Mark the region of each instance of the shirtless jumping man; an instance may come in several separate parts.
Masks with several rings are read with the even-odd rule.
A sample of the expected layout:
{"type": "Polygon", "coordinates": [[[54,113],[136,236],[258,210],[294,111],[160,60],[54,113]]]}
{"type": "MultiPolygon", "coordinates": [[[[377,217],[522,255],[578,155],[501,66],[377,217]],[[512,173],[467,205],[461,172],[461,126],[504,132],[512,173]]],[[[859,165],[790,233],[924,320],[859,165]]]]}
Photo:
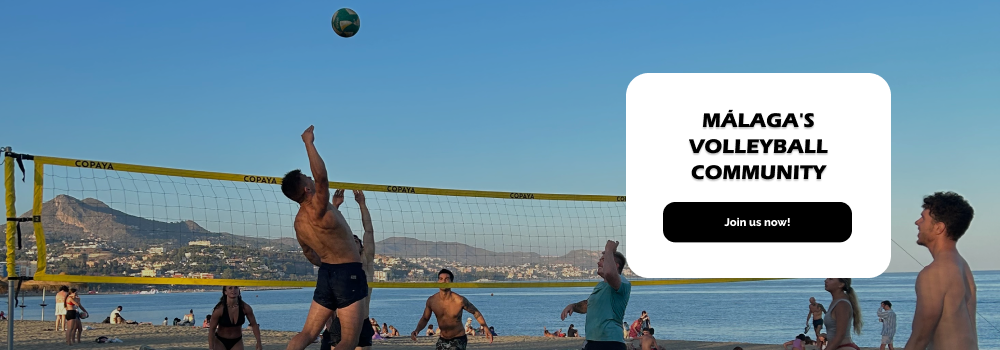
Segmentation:
{"type": "MultiPolygon", "coordinates": [[[[429,321],[432,313],[436,316],[439,328],[437,333],[439,338],[436,344],[436,350],[463,350],[467,348],[468,339],[462,323],[463,310],[471,312],[483,329],[488,329],[485,319],[478,309],[466,298],[456,293],[452,292],[450,288],[440,288],[439,292],[428,298],[424,312],[416,328],[410,335],[412,340],[416,341],[418,334],[429,321]]],[[[453,272],[443,268],[438,275],[438,283],[451,283],[454,279],[453,272]]],[[[493,337],[491,332],[486,332],[486,336],[492,344],[493,337]]]]}
{"type": "MultiPolygon", "coordinates": [[[[363,259],[362,265],[369,283],[373,282],[374,270],[375,243],[372,220],[362,190],[353,190],[356,202],[359,204],[364,231],[363,240],[354,235],[354,240],[363,259]]],[[[362,313],[365,317],[362,321],[359,339],[355,349],[368,350],[372,347],[372,338],[375,333],[369,320],[369,313],[372,288],[368,287],[368,295],[361,302],[362,313]]],[[[341,331],[338,319],[335,315],[326,322],[327,330],[323,332],[323,338],[321,344],[321,350],[329,350],[341,340],[341,331]]],[[[333,196],[332,203],[337,210],[344,201],[344,190],[336,190],[333,196]]]]}
{"type": "Polygon", "coordinates": [[[920,217],[915,223],[918,228],[917,244],[927,247],[934,261],[923,268],[917,277],[915,288],[917,300],[912,325],[912,333],[904,349],[978,349],[978,338],[976,324],[976,287],[971,269],[956,248],[957,240],[964,235],[974,217],[974,210],[963,197],[953,192],[938,192],[924,198],[920,217]]]}
{"type": "Polygon", "coordinates": [[[814,329],[816,334],[816,338],[818,339],[824,322],[823,317],[826,312],[825,307],[821,304],[816,302],[816,298],[812,297],[809,300],[810,303],[809,308],[809,313],[807,316],[807,325],[811,317],[812,325],[814,329]]]}
{"type": "Polygon", "coordinates": [[[282,181],[282,192],[290,199],[301,205],[294,222],[297,239],[307,259],[313,264],[319,267],[317,285],[303,330],[288,343],[286,350],[303,350],[316,339],[327,320],[336,314],[340,320],[342,338],[334,349],[341,350],[354,349],[358,342],[364,311],[360,301],[368,295],[367,279],[362,263],[362,259],[354,240],[354,236],[342,213],[330,203],[329,183],[326,167],[314,145],[314,127],[310,126],[302,135],[310,163],[311,172],[315,179],[307,177],[298,170],[294,170],[285,175],[282,181]]]}

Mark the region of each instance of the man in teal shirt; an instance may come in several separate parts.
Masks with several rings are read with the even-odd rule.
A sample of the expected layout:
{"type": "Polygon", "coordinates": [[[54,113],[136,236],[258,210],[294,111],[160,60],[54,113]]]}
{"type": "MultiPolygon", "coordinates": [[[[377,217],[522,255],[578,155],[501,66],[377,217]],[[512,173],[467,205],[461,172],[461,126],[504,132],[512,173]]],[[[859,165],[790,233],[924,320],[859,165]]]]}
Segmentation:
{"type": "Polygon", "coordinates": [[[598,275],[604,279],[597,284],[588,299],[568,305],[560,315],[563,320],[574,312],[586,314],[585,335],[587,341],[584,350],[623,350],[627,349],[623,335],[622,324],[626,307],[630,297],[631,285],[621,274],[626,264],[626,260],[624,255],[616,251],[619,242],[609,240],[598,263],[598,275]],[[606,263],[614,260],[614,264],[606,263]]]}

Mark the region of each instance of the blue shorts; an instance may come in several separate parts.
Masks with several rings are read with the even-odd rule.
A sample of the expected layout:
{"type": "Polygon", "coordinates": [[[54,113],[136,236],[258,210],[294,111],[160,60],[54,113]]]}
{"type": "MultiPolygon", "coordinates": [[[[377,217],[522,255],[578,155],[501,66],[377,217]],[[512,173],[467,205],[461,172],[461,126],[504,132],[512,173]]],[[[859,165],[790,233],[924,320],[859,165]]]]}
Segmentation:
{"type": "Polygon", "coordinates": [[[319,269],[316,288],[314,292],[313,301],[328,309],[334,310],[344,308],[366,297],[368,293],[367,277],[361,262],[356,263],[334,264],[322,264],[319,269]]]}

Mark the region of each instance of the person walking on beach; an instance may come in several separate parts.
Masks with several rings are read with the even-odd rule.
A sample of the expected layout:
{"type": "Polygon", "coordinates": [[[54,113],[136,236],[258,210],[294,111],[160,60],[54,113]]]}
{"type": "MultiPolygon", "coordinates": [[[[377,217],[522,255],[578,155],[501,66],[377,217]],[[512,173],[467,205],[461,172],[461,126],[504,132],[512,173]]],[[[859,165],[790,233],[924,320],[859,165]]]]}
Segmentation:
{"type": "MultiPolygon", "coordinates": [[[[416,341],[418,333],[429,321],[432,313],[436,316],[438,323],[438,333],[439,338],[436,344],[436,350],[466,350],[468,339],[461,321],[463,311],[467,311],[473,315],[481,327],[488,328],[486,321],[480,311],[466,298],[454,292],[449,288],[440,288],[439,292],[431,296],[427,299],[424,312],[416,328],[411,334],[411,339],[416,341]]],[[[455,274],[446,269],[442,269],[438,275],[438,283],[453,283],[455,274]]],[[[486,335],[492,345],[493,339],[492,334],[486,335]]]]}
{"type": "Polygon", "coordinates": [[[896,331],[896,315],[892,308],[892,302],[886,300],[881,303],[877,313],[879,320],[882,324],[881,341],[880,350],[885,350],[886,345],[888,345],[889,350],[893,350],[893,338],[896,331]]]}
{"type": "Polygon", "coordinates": [[[857,295],[851,285],[852,279],[848,278],[827,278],[824,283],[826,290],[830,293],[833,300],[824,319],[825,326],[829,335],[829,349],[852,348],[856,350],[861,350],[853,341],[851,336],[852,326],[854,332],[860,335],[863,324],[863,320],[857,295]]]}
{"type": "Polygon", "coordinates": [[[256,350],[262,350],[262,345],[259,325],[256,321],[252,308],[242,300],[240,289],[236,286],[224,286],[220,300],[214,308],[209,324],[208,335],[209,350],[244,350],[242,330],[243,324],[248,321],[256,340],[256,350]]]}
{"type": "Polygon", "coordinates": [[[564,320],[574,312],[586,314],[585,333],[586,341],[585,350],[626,349],[624,337],[617,336],[625,330],[617,328],[623,323],[624,314],[630,297],[631,283],[621,275],[626,263],[625,256],[617,251],[618,242],[609,240],[606,244],[604,252],[598,262],[598,275],[604,279],[597,284],[588,299],[568,305],[562,312],[561,317],[564,320]]]}
{"type": "MultiPolygon", "coordinates": [[[[362,266],[368,283],[373,282],[374,272],[375,242],[373,224],[363,191],[353,190],[355,199],[359,206],[364,230],[363,239],[359,239],[355,234],[353,238],[357,249],[362,258],[362,266]]],[[[367,350],[371,348],[373,338],[376,333],[371,323],[375,319],[369,318],[371,297],[373,290],[369,285],[367,289],[367,295],[359,302],[360,312],[365,317],[360,322],[360,332],[356,348],[367,350]]],[[[341,331],[339,319],[335,312],[332,317],[326,321],[326,329],[322,332],[321,350],[330,350],[332,345],[339,343],[341,338],[341,331]]],[[[332,203],[335,209],[339,211],[339,207],[343,204],[345,190],[339,189],[334,192],[332,203]]]]}
{"type": "Polygon", "coordinates": [[[936,349],[978,349],[978,340],[976,320],[977,308],[976,286],[971,268],[956,248],[957,242],[965,233],[974,217],[974,210],[962,196],[953,192],[938,192],[924,198],[920,217],[915,223],[918,228],[917,244],[928,248],[934,260],[920,271],[915,282],[916,302],[911,335],[906,345],[905,350],[918,349],[922,350],[931,346],[936,349]]]}
{"type": "Polygon", "coordinates": [[[67,313],[65,305],[65,300],[69,293],[69,287],[65,286],[60,286],[59,290],[55,297],[55,305],[56,327],[56,331],[66,331],[66,315],[67,313]]]}
{"type": "Polygon", "coordinates": [[[812,322],[811,326],[815,331],[817,339],[823,327],[823,321],[824,315],[826,311],[822,304],[818,303],[814,297],[809,298],[810,303],[809,308],[809,312],[807,315],[807,327],[809,326],[810,318],[812,322]]]}
{"type": "Polygon", "coordinates": [[[314,180],[296,170],[288,172],[282,180],[282,192],[290,199],[300,204],[294,223],[296,237],[307,259],[313,264],[319,267],[317,283],[310,309],[301,332],[291,339],[285,350],[303,350],[316,339],[326,322],[335,312],[340,321],[341,339],[336,346],[335,350],[346,350],[355,348],[362,330],[361,326],[366,315],[361,302],[368,294],[367,277],[363,267],[363,260],[354,241],[354,235],[342,213],[330,203],[329,182],[326,166],[315,147],[314,127],[310,125],[301,136],[306,148],[314,180]]]}

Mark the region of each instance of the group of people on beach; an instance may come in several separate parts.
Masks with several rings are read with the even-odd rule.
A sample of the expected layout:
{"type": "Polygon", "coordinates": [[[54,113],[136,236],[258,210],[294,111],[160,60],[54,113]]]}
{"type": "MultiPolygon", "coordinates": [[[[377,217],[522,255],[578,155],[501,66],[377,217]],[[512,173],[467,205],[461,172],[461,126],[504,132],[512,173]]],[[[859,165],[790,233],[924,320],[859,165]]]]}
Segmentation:
{"type": "MultiPolygon", "coordinates": [[[[920,218],[914,223],[917,227],[917,244],[926,247],[930,252],[934,260],[918,274],[916,284],[916,308],[912,322],[912,332],[904,349],[925,349],[929,347],[941,349],[978,349],[978,337],[976,323],[976,287],[971,269],[956,247],[957,242],[966,232],[974,215],[974,210],[963,197],[953,192],[937,192],[924,198],[920,218]]],[[[817,349],[859,348],[852,340],[851,333],[860,334],[863,324],[863,319],[857,293],[852,286],[852,280],[845,278],[827,278],[824,283],[833,300],[827,308],[811,297],[807,319],[815,332],[817,349]],[[820,333],[825,326],[827,333],[820,333]]],[[[894,349],[893,342],[896,330],[896,315],[889,300],[884,300],[880,304],[876,314],[882,325],[880,349],[894,349]]],[[[811,339],[801,334],[783,346],[801,350],[811,339]]]]}
{"type": "MultiPolygon", "coordinates": [[[[294,223],[296,237],[306,258],[319,268],[316,286],[303,328],[287,345],[287,350],[302,350],[320,338],[322,350],[370,349],[373,339],[399,335],[395,327],[379,324],[369,315],[374,263],[374,230],[363,192],[354,189],[354,197],[360,208],[364,233],[362,238],[354,235],[339,208],[344,201],[344,190],[336,190],[331,197],[326,166],[315,147],[313,129],[312,125],[302,134],[310,164],[313,179],[294,169],[282,178],[281,191],[290,199],[300,204],[294,223]]],[[[918,244],[928,248],[935,260],[918,274],[916,285],[917,300],[912,333],[905,349],[925,349],[930,345],[940,349],[978,349],[976,326],[976,289],[971,270],[956,248],[957,241],[965,232],[973,218],[973,210],[963,197],[951,192],[939,192],[924,198],[922,215],[915,223],[918,228],[918,244]]],[[[630,326],[623,321],[632,285],[622,274],[627,262],[624,255],[617,251],[620,242],[608,240],[597,264],[600,281],[587,299],[566,306],[560,316],[563,321],[574,313],[585,314],[585,350],[625,349],[659,350],[646,311],[630,326]],[[638,347],[626,340],[639,340],[638,347]]],[[[463,327],[462,312],[469,312],[478,322],[481,333],[492,343],[495,333],[476,306],[466,298],[450,290],[456,276],[447,268],[438,272],[439,291],[430,296],[410,338],[414,341],[435,314],[439,328],[436,333],[430,326],[427,333],[438,336],[435,348],[439,350],[463,350],[467,348],[468,336],[477,334],[469,317],[463,327]]],[[[860,348],[852,341],[851,333],[860,334],[863,321],[857,295],[849,278],[827,278],[823,285],[833,299],[827,308],[811,299],[809,315],[820,349],[860,348]]],[[[243,326],[247,321],[256,339],[256,349],[262,349],[259,327],[251,307],[242,300],[239,286],[225,286],[219,301],[207,319],[209,350],[243,350],[243,326]]],[[[61,290],[57,297],[57,312],[63,307],[67,345],[79,341],[79,319],[87,317],[76,290],[61,290]]],[[[895,316],[889,301],[883,301],[878,315],[883,323],[883,342],[891,347],[895,329],[895,316]]],[[[800,349],[809,339],[801,334],[785,345],[800,349]]],[[[578,334],[572,324],[567,335],[578,334]]]]}

